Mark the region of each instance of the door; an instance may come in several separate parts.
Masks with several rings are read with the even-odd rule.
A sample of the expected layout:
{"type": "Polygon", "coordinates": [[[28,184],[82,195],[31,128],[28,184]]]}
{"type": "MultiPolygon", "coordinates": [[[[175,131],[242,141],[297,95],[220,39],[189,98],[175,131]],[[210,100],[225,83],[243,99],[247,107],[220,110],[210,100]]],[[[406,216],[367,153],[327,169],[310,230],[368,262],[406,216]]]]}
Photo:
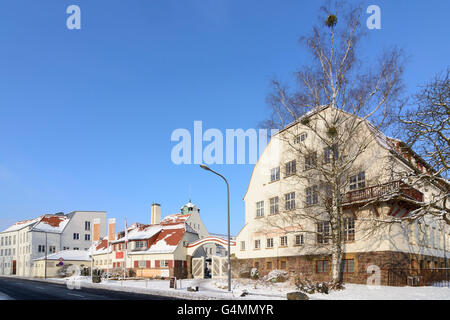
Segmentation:
{"type": "Polygon", "coordinates": [[[15,275],[16,273],[16,260],[13,260],[12,269],[12,274],[15,275]]]}

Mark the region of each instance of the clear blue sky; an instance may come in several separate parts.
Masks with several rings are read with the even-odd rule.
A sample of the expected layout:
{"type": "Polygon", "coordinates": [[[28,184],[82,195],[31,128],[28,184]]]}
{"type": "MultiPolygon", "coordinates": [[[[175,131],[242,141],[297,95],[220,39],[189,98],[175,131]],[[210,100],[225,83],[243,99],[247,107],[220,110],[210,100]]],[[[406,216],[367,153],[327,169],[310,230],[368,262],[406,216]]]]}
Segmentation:
{"type": "MultiPolygon", "coordinates": [[[[200,169],[195,165],[174,165],[169,157],[174,143],[170,141],[171,132],[177,128],[193,129],[193,120],[203,120],[203,128],[254,128],[267,114],[265,103],[270,78],[274,75],[287,80],[306,59],[305,51],[296,41],[315,24],[320,1],[216,0],[128,0],[28,0],[2,0],[0,5],[0,226],[2,230],[17,220],[35,217],[43,213],[78,210],[106,210],[109,217],[116,217],[120,226],[125,216],[129,222],[149,223],[151,202],[161,203],[163,216],[177,212],[188,199],[191,188],[192,201],[200,207],[203,220],[211,232],[226,233],[226,200],[225,186],[219,178],[200,169]],[[82,12],[82,30],[66,29],[66,7],[72,4],[80,5],[82,12]]],[[[398,1],[367,1],[381,6],[382,30],[370,31],[363,54],[370,57],[386,46],[397,45],[404,48],[409,57],[405,78],[408,90],[412,91],[448,65],[450,53],[448,26],[449,1],[398,1]]],[[[244,197],[253,165],[215,165],[231,182],[232,233],[236,235],[244,224],[244,197]]]]}

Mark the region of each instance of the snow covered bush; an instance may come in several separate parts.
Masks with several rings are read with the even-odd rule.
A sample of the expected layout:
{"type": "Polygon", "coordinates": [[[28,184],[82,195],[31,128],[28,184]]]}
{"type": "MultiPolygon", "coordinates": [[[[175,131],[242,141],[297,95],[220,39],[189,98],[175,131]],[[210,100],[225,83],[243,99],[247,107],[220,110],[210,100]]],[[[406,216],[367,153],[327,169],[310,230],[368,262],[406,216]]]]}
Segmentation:
{"type": "Polygon", "coordinates": [[[287,271],[281,270],[273,269],[275,270],[270,271],[269,274],[263,277],[262,280],[268,282],[268,281],[273,282],[285,282],[289,277],[289,275],[287,271]]]}
{"type": "Polygon", "coordinates": [[[300,292],[311,294],[318,293],[322,293],[327,294],[332,290],[343,290],[344,286],[341,284],[337,284],[330,282],[312,282],[307,279],[303,279],[299,278],[297,278],[295,284],[297,288],[300,292]]]}

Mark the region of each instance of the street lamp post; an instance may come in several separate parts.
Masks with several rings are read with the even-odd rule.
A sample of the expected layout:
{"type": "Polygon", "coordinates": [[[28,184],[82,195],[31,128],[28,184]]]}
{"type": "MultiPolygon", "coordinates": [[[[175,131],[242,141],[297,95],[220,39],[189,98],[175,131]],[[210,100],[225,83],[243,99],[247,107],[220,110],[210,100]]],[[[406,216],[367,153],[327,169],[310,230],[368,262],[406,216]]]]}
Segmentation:
{"type": "Polygon", "coordinates": [[[227,248],[228,254],[228,291],[231,291],[231,263],[230,242],[230,214],[229,193],[229,186],[228,182],[225,177],[211,169],[207,166],[202,164],[200,167],[205,170],[209,171],[219,176],[225,181],[227,188],[227,214],[228,234],[228,250],[227,248]]]}

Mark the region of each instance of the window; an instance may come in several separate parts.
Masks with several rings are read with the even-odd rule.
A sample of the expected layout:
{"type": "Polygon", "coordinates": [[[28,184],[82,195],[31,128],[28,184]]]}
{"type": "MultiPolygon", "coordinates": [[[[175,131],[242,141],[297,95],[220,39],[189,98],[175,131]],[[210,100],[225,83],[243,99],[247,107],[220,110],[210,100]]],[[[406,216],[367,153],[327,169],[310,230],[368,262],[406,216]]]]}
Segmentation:
{"type": "Polygon", "coordinates": [[[63,250],[69,250],[71,248],[67,247],[63,247],[63,250]]]}
{"type": "Polygon", "coordinates": [[[305,170],[308,170],[317,166],[317,152],[314,152],[310,154],[306,156],[305,157],[305,170]]]}
{"type": "Polygon", "coordinates": [[[276,167],[276,168],[271,169],[271,182],[276,181],[280,179],[280,167],[276,167]]]}
{"type": "Polygon", "coordinates": [[[295,192],[290,192],[292,193],[285,194],[285,209],[289,211],[290,210],[294,210],[295,208],[295,192]]]}
{"type": "Polygon", "coordinates": [[[294,160],[287,162],[285,166],[285,173],[286,177],[289,176],[296,174],[296,161],[294,160]]]}
{"type": "Polygon", "coordinates": [[[272,268],[272,263],[273,262],[270,261],[266,262],[266,268],[269,270],[273,269],[272,268]]]}
{"type": "Polygon", "coordinates": [[[304,243],[304,235],[302,234],[298,234],[300,235],[295,235],[295,244],[296,246],[303,245],[304,243]]]}
{"type": "Polygon", "coordinates": [[[145,268],[146,266],[146,262],[145,260],[142,260],[138,261],[138,267],[141,268],[145,268]]]}
{"type": "Polygon", "coordinates": [[[56,247],[54,246],[49,246],[49,253],[56,253],[56,247]]]}
{"type": "Polygon", "coordinates": [[[347,217],[349,218],[344,218],[344,241],[350,242],[355,240],[355,219],[352,217],[347,217]]]}
{"type": "Polygon", "coordinates": [[[260,217],[264,216],[264,201],[261,201],[256,203],[256,217],[260,217]]]}
{"type": "Polygon", "coordinates": [[[255,249],[260,249],[261,245],[260,240],[255,240],[255,249]]]}
{"type": "Polygon", "coordinates": [[[334,159],[337,159],[338,157],[338,152],[337,145],[334,145],[330,147],[326,147],[324,150],[324,163],[329,163],[331,162],[331,158],[333,155],[334,159]]]}
{"type": "Polygon", "coordinates": [[[90,231],[90,228],[91,224],[90,226],[90,221],[85,221],[85,231],[90,231]]]}
{"type": "Polygon", "coordinates": [[[284,270],[285,268],[286,270],[286,265],[287,265],[285,260],[281,260],[280,263],[280,269],[284,270]]]}
{"type": "Polygon", "coordinates": [[[279,212],[278,201],[279,203],[279,196],[270,199],[270,213],[271,215],[276,214],[279,212]]]}
{"type": "Polygon", "coordinates": [[[79,233],[74,233],[73,235],[73,239],[76,240],[80,239],[79,238],[79,233]]]}
{"type": "Polygon", "coordinates": [[[85,241],[90,241],[90,234],[85,234],[85,241]]]}
{"type": "Polygon", "coordinates": [[[300,134],[294,138],[294,144],[297,144],[306,140],[307,136],[307,134],[308,133],[304,132],[300,134]]]}
{"type": "Polygon", "coordinates": [[[353,273],[354,271],[354,260],[352,259],[343,259],[342,261],[341,268],[341,272],[346,273],[353,273]]]}
{"type": "Polygon", "coordinates": [[[317,224],[317,243],[322,244],[327,244],[329,243],[330,227],[330,223],[328,222],[320,222],[318,223],[317,224]]]}
{"type": "Polygon", "coordinates": [[[45,252],[45,246],[43,245],[38,245],[38,252],[45,252]]]}
{"type": "Polygon", "coordinates": [[[135,247],[136,249],[140,249],[146,247],[146,242],[144,241],[136,241],[135,243],[135,247]]]}
{"type": "Polygon", "coordinates": [[[281,236],[280,239],[280,246],[284,246],[283,247],[287,246],[287,236],[281,236]]]}
{"type": "Polygon", "coordinates": [[[267,246],[265,247],[269,248],[273,248],[273,238],[268,238],[267,241],[267,246]]]}
{"type": "Polygon", "coordinates": [[[328,273],[329,271],[329,261],[327,260],[317,260],[316,263],[316,272],[319,273],[328,273]]]}
{"type": "Polygon", "coordinates": [[[315,185],[314,186],[306,188],[306,204],[309,205],[313,205],[318,203],[318,187],[319,186],[315,185]]]}
{"type": "Polygon", "coordinates": [[[240,250],[244,251],[245,249],[245,241],[241,241],[241,243],[240,250]]]}
{"type": "Polygon", "coordinates": [[[160,267],[168,267],[169,265],[169,260],[160,260],[160,267]]]}
{"type": "Polygon", "coordinates": [[[366,187],[365,178],[365,171],[361,172],[356,175],[350,177],[350,190],[353,190],[362,189],[366,187]]]}

